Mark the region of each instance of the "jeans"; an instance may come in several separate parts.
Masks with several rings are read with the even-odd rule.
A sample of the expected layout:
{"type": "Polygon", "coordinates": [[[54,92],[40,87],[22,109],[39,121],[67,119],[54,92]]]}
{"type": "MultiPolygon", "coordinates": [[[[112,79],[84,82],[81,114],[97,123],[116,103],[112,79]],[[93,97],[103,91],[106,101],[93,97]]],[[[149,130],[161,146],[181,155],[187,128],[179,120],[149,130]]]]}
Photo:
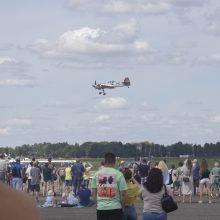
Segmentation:
{"type": "Polygon", "coordinates": [[[144,212],[143,215],[143,220],[167,220],[167,214],[165,213],[149,212],[144,212]]]}
{"type": "Polygon", "coordinates": [[[126,207],[125,206],[123,213],[123,220],[137,220],[137,215],[136,210],[134,205],[126,207]]]}
{"type": "Polygon", "coordinates": [[[22,185],[23,187],[22,178],[14,177],[13,177],[12,180],[12,187],[17,190],[22,191],[22,185]]]}
{"type": "Polygon", "coordinates": [[[76,176],[74,177],[73,178],[73,187],[74,187],[73,191],[75,195],[78,195],[78,191],[79,191],[82,180],[82,177],[76,176]]]}

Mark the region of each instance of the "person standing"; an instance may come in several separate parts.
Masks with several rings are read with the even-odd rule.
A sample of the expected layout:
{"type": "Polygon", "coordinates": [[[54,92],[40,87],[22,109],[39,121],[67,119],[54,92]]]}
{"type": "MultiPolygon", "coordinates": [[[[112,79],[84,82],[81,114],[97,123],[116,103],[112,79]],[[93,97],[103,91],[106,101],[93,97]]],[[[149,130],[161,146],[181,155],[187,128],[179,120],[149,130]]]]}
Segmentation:
{"type": "Polygon", "coordinates": [[[159,162],[157,166],[157,168],[161,170],[163,175],[163,183],[166,185],[168,185],[170,180],[169,179],[169,171],[167,166],[164,160],[163,160],[159,161],[159,162]]]}
{"type": "Polygon", "coordinates": [[[85,186],[85,188],[88,188],[90,179],[90,170],[91,170],[93,166],[90,162],[86,162],[85,167],[84,165],[85,170],[83,176],[83,183],[85,186]]]}
{"type": "Polygon", "coordinates": [[[126,197],[124,210],[123,215],[123,220],[136,220],[137,218],[137,214],[136,210],[135,205],[136,200],[139,193],[139,184],[132,176],[132,171],[128,168],[126,168],[124,172],[124,175],[127,185],[128,188],[126,192],[126,197]]]}
{"type": "Polygon", "coordinates": [[[31,185],[30,187],[32,194],[33,192],[33,197],[35,197],[35,199],[38,203],[39,202],[38,197],[39,197],[40,185],[40,168],[39,170],[37,162],[34,162],[34,164],[32,168],[30,170],[31,181],[31,185]]]}
{"type": "Polygon", "coordinates": [[[181,161],[179,161],[178,166],[176,170],[176,178],[175,189],[177,189],[179,196],[181,196],[182,186],[182,172],[183,162],[181,161]]]}
{"type": "Polygon", "coordinates": [[[219,164],[220,163],[216,162],[215,161],[214,166],[211,170],[211,184],[219,184],[220,174],[220,169],[219,164]]]}
{"type": "Polygon", "coordinates": [[[44,197],[49,190],[50,189],[52,189],[52,169],[50,168],[48,163],[45,163],[44,167],[43,168],[43,182],[44,180],[43,187],[43,195],[44,197]]]}
{"type": "Polygon", "coordinates": [[[207,189],[209,199],[209,203],[212,203],[211,198],[211,191],[210,187],[211,185],[209,177],[210,177],[210,172],[208,168],[208,164],[206,160],[204,159],[202,159],[200,167],[200,181],[199,185],[200,197],[200,201],[199,199],[198,203],[203,203],[202,199],[203,195],[203,190],[205,186],[207,189]]]}
{"type": "Polygon", "coordinates": [[[141,183],[142,185],[145,181],[146,182],[149,170],[149,165],[148,167],[147,161],[148,160],[144,159],[143,158],[142,163],[141,162],[139,166],[138,164],[138,172],[141,178],[141,183]]]}
{"type": "Polygon", "coordinates": [[[61,193],[63,193],[65,186],[65,168],[66,168],[64,163],[61,163],[61,167],[58,168],[57,172],[57,176],[59,185],[59,189],[61,193]]]}
{"type": "Polygon", "coordinates": [[[194,159],[193,162],[193,179],[194,191],[193,195],[195,196],[197,191],[197,189],[199,186],[199,177],[200,177],[199,175],[200,167],[198,162],[197,159],[194,159]]]}
{"type": "Polygon", "coordinates": [[[83,180],[83,174],[85,170],[85,169],[81,162],[79,161],[75,161],[77,162],[73,164],[71,168],[72,178],[73,184],[72,182],[73,186],[73,190],[75,195],[78,195],[78,192],[81,184],[83,180]]]}
{"type": "Polygon", "coordinates": [[[97,204],[97,220],[123,220],[123,209],[125,205],[125,202],[127,186],[124,176],[121,172],[114,168],[116,161],[116,156],[110,152],[105,154],[104,158],[105,160],[105,167],[95,173],[91,186],[94,200],[97,204]]]}
{"type": "MultiPolygon", "coordinates": [[[[148,181],[141,186],[140,193],[141,200],[142,198],[144,202],[143,213],[143,220],[166,220],[167,216],[166,212],[162,209],[161,199],[163,195],[165,192],[163,181],[163,175],[161,169],[156,168],[152,168],[149,173],[148,177],[148,181]]],[[[167,193],[172,196],[172,192],[169,186],[167,186],[167,193]]]]}
{"type": "Polygon", "coordinates": [[[193,184],[193,178],[192,163],[191,159],[187,159],[184,164],[182,168],[182,193],[183,197],[182,201],[184,204],[185,200],[185,197],[188,196],[189,196],[189,201],[191,204],[192,200],[192,195],[194,191],[193,184]]]}
{"type": "Polygon", "coordinates": [[[27,192],[29,193],[30,192],[31,184],[31,178],[30,171],[33,166],[33,162],[31,161],[26,171],[26,175],[28,179],[28,185],[27,192]]]}
{"type": "Polygon", "coordinates": [[[72,189],[72,178],[71,167],[71,163],[68,163],[67,167],[65,169],[65,186],[70,187],[71,191],[72,189]]]}
{"type": "Polygon", "coordinates": [[[17,190],[22,191],[23,182],[22,179],[22,165],[20,163],[20,158],[18,157],[16,157],[16,162],[12,164],[11,168],[12,182],[12,187],[17,190]]]}
{"type": "Polygon", "coordinates": [[[6,171],[6,162],[4,158],[4,155],[2,154],[0,154],[0,182],[1,180],[4,184],[5,183],[6,171]]]}

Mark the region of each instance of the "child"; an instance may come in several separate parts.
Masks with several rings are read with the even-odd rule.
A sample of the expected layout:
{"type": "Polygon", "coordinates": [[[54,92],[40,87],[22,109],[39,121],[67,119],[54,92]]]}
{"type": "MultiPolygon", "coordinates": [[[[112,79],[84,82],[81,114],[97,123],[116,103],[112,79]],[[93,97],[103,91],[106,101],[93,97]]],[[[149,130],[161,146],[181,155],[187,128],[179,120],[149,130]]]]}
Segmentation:
{"type": "Polygon", "coordinates": [[[68,185],[65,189],[65,191],[62,195],[62,203],[59,205],[62,207],[73,207],[78,205],[78,199],[76,198],[71,190],[71,189],[68,185]]]}
{"type": "Polygon", "coordinates": [[[55,192],[53,190],[49,190],[47,194],[47,195],[45,203],[41,206],[47,208],[48,207],[52,207],[56,206],[57,200],[56,202],[55,196],[55,192]]]}

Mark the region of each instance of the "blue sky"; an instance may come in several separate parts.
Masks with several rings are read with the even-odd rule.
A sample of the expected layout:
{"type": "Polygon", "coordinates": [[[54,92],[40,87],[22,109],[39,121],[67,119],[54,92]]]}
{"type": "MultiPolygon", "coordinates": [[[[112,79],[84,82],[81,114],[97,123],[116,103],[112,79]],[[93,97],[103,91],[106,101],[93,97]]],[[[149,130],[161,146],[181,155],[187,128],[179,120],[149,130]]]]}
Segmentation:
{"type": "Polygon", "coordinates": [[[218,99],[220,76],[220,1],[215,0],[72,0],[4,1],[0,0],[0,24],[1,28],[0,43],[0,146],[13,146],[46,142],[57,143],[55,142],[81,143],[88,141],[110,141],[135,142],[146,141],[168,145],[180,141],[195,144],[201,144],[219,141],[220,127],[220,104],[218,99]],[[108,91],[106,96],[100,95],[92,86],[95,80],[99,82],[106,82],[111,80],[123,81],[124,77],[129,77],[132,84],[130,88],[120,88],[108,91]]]}

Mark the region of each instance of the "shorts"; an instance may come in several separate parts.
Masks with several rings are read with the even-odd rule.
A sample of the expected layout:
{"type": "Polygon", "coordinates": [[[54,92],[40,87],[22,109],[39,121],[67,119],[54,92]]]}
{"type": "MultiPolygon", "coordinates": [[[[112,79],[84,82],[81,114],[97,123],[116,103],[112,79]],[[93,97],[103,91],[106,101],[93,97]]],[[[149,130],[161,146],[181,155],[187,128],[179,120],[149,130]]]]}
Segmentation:
{"type": "Polygon", "coordinates": [[[199,187],[199,183],[200,183],[199,179],[195,179],[197,180],[194,180],[194,185],[195,187],[199,187]]]}
{"type": "Polygon", "coordinates": [[[40,190],[40,185],[38,184],[34,185],[32,185],[31,184],[30,189],[32,192],[36,191],[34,192],[39,192],[40,190]]]}
{"type": "Polygon", "coordinates": [[[209,178],[205,178],[200,180],[200,184],[210,184],[210,179],[209,178]]]}

